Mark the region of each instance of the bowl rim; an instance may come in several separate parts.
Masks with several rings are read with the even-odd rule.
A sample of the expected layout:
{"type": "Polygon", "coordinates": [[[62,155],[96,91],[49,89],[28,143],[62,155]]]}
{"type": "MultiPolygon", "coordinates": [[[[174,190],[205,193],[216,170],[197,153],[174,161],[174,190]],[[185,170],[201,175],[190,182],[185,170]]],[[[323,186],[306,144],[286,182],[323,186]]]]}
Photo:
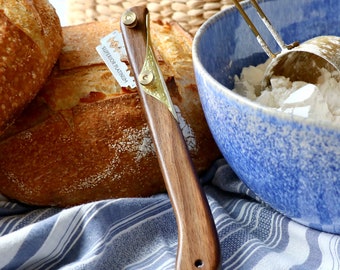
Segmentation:
{"type": "MultiPolygon", "coordinates": [[[[246,97],[236,93],[231,89],[228,88],[214,78],[206,69],[200,60],[198,50],[199,44],[202,39],[203,34],[210,28],[224,17],[233,12],[239,12],[234,5],[233,5],[217,13],[205,21],[197,31],[195,35],[193,40],[192,51],[192,56],[194,68],[195,73],[203,74],[205,80],[209,81],[209,84],[213,86],[217,90],[221,92],[225,95],[231,98],[235,101],[243,105],[248,106],[258,112],[266,114],[271,117],[277,118],[287,122],[293,122],[305,126],[310,125],[314,125],[318,128],[326,129],[335,132],[339,130],[339,124],[329,121],[318,119],[307,118],[300,116],[294,115],[289,113],[281,112],[274,108],[266,106],[251,100],[246,97]]],[[[250,0],[241,1],[241,5],[245,6],[250,5],[250,0]]],[[[264,0],[260,2],[273,1],[271,0],[264,0]]]]}

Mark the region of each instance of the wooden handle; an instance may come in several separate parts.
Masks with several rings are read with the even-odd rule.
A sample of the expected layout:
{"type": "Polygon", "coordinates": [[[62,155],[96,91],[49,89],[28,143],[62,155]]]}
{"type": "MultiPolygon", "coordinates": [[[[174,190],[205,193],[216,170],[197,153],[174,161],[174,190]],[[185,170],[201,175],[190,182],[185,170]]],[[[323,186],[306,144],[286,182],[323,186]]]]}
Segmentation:
{"type": "Polygon", "coordinates": [[[176,269],[186,270],[193,269],[208,269],[214,270],[220,268],[220,250],[218,238],[215,226],[207,200],[200,185],[179,126],[172,114],[164,104],[144,92],[138,82],[138,76],[142,68],[145,59],[147,34],[146,21],[148,12],[145,7],[135,7],[128,10],[137,15],[137,25],[128,28],[122,21],[121,28],[130,63],[133,68],[134,74],[142,102],[154,143],[166,186],[176,217],[178,229],[178,249],[177,254],[176,269]]]}

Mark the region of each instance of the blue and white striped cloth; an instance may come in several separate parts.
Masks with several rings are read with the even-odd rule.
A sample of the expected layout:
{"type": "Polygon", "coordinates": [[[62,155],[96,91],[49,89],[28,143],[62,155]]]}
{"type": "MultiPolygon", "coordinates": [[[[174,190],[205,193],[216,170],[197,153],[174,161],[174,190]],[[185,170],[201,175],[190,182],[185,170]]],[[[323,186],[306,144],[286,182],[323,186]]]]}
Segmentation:
{"type": "MultiPolygon", "coordinates": [[[[153,197],[99,201],[67,209],[45,208],[36,208],[2,200],[0,204],[0,269],[92,269],[151,269],[174,269],[177,245],[177,230],[175,218],[167,194],[159,194],[153,197]]],[[[219,160],[202,179],[219,235],[222,254],[222,269],[309,269],[340,269],[340,236],[320,232],[300,225],[281,215],[259,201],[238,179],[224,160],[219,160]]]]}

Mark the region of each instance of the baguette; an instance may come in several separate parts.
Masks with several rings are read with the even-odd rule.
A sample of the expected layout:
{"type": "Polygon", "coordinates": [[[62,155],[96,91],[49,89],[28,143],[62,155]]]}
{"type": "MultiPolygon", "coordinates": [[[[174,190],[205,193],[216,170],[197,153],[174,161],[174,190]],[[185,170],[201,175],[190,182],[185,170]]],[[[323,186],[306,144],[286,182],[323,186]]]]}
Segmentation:
{"type": "MultiPolygon", "coordinates": [[[[107,21],[83,24],[63,28],[64,44],[59,60],[47,82],[39,94],[11,128],[0,139],[0,193],[8,197],[28,204],[66,207],[92,201],[113,198],[149,196],[166,190],[138,95],[135,89],[125,89],[120,87],[98,54],[95,49],[101,38],[119,27],[117,23],[107,21]]],[[[180,124],[197,172],[203,172],[220,154],[208,129],[200,103],[194,77],[191,54],[192,37],[175,23],[164,24],[151,22],[151,34],[159,63],[174,103],[179,112],[180,124]]]]}
{"type": "Polygon", "coordinates": [[[36,95],[49,75],[59,55],[62,45],[62,32],[59,19],[54,9],[47,0],[37,0],[33,1],[21,0],[0,0],[0,94],[1,98],[0,105],[0,135],[9,126],[25,107],[36,95]]]}

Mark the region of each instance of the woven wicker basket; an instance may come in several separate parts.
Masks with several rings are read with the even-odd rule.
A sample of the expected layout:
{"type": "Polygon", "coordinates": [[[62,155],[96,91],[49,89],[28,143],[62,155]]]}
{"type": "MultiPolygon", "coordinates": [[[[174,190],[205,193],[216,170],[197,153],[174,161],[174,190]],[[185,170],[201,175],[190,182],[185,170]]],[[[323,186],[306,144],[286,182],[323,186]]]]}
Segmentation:
{"type": "Polygon", "coordinates": [[[99,21],[110,19],[118,19],[125,10],[133,6],[146,4],[150,12],[151,19],[165,21],[174,20],[181,24],[182,27],[190,33],[194,35],[197,30],[209,17],[231,5],[232,5],[232,0],[213,1],[211,0],[206,1],[192,0],[180,0],[176,1],[168,0],[129,0],[125,1],[109,0],[68,0],[68,10],[69,14],[68,18],[70,24],[76,24],[98,20],[99,21]]]}

